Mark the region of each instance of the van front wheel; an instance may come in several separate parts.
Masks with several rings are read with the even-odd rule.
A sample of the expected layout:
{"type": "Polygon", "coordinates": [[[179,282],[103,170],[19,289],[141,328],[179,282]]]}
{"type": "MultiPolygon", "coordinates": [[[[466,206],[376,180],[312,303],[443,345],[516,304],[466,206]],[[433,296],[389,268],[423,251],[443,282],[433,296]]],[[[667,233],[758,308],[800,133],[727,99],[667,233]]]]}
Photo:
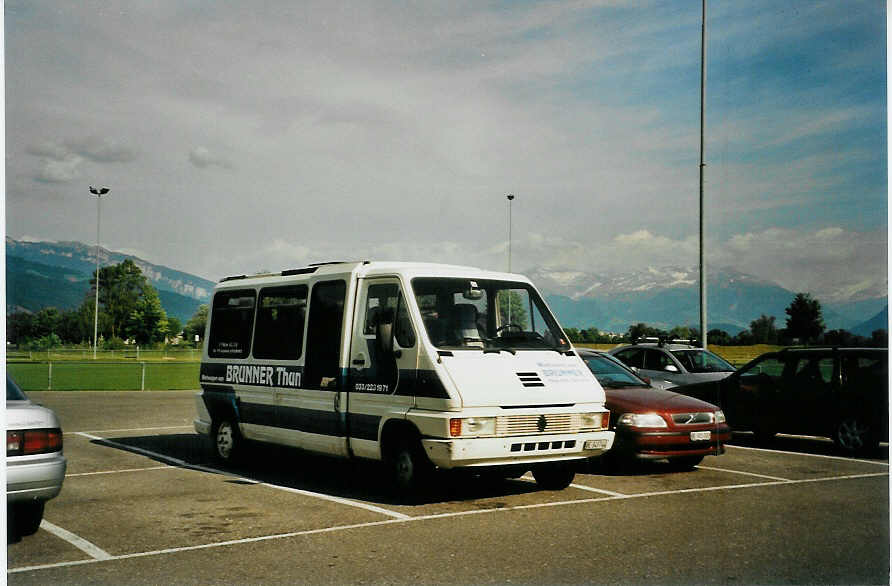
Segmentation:
{"type": "Polygon", "coordinates": [[[533,468],[532,473],[538,485],[547,490],[562,490],[568,487],[572,482],[575,477],[575,469],[570,465],[566,463],[557,462],[553,463],[541,464],[533,468]]]}
{"type": "Polygon", "coordinates": [[[398,496],[406,498],[416,498],[428,481],[433,470],[433,466],[422,449],[419,441],[413,441],[409,439],[404,439],[397,444],[391,452],[387,461],[395,491],[398,496]]]}

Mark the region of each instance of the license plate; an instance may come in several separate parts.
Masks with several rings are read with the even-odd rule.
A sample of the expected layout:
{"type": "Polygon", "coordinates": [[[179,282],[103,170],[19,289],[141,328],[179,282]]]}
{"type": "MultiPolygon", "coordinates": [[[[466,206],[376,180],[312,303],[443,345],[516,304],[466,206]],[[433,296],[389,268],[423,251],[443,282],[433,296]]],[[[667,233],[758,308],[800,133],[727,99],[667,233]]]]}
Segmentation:
{"type": "Polygon", "coordinates": [[[607,440],[588,440],[584,442],[584,450],[602,449],[606,448],[607,444],[607,440]]]}
{"type": "Polygon", "coordinates": [[[711,431],[694,431],[690,433],[690,441],[709,441],[711,438],[711,431]]]}

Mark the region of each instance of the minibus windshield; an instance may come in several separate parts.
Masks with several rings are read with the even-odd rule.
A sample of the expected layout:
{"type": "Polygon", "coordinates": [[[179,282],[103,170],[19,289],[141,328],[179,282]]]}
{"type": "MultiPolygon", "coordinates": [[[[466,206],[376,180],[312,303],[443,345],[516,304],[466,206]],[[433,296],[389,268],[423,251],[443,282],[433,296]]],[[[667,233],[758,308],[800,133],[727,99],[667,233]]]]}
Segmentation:
{"type": "Polygon", "coordinates": [[[412,280],[412,287],[427,335],[432,344],[441,349],[475,349],[501,351],[541,349],[568,350],[569,344],[539,295],[528,283],[480,279],[419,277],[412,280]]]}

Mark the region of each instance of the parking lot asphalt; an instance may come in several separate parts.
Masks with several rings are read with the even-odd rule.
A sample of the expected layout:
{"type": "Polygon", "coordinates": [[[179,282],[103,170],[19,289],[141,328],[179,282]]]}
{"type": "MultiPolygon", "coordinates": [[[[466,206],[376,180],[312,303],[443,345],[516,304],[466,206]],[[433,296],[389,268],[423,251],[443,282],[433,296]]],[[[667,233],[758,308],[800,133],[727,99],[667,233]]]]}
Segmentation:
{"type": "Polygon", "coordinates": [[[564,491],[542,491],[529,477],[496,482],[457,474],[442,475],[420,504],[401,505],[391,497],[375,463],[329,459],[273,446],[253,449],[249,463],[225,468],[211,458],[208,444],[193,431],[194,392],[33,392],[31,398],[54,409],[62,421],[69,467],[61,495],[48,503],[40,531],[7,546],[9,584],[310,583],[560,583],[889,584],[889,469],[887,444],[869,458],[840,458],[827,440],[781,436],[768,446],[756,445],[742,433],[722,456],[708,458],[692,472],[671,472],[659,462],[619,474],[587,469],[564,491]]]}

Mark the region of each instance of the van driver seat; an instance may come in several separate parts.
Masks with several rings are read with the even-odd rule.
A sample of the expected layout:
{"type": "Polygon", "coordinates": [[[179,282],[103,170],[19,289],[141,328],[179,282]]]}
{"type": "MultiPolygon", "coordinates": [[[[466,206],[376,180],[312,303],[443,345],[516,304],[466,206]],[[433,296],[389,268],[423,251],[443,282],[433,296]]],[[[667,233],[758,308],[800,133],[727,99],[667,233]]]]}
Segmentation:
{"type": "Polygon", "coordinates": [[[455,320],[455,335],[458,339],[461,345],[468,347],[484,348],[484,343],[477,326],[477,308],[471,304],[462,303],[456,304],[453,308],[455,320]]]}

